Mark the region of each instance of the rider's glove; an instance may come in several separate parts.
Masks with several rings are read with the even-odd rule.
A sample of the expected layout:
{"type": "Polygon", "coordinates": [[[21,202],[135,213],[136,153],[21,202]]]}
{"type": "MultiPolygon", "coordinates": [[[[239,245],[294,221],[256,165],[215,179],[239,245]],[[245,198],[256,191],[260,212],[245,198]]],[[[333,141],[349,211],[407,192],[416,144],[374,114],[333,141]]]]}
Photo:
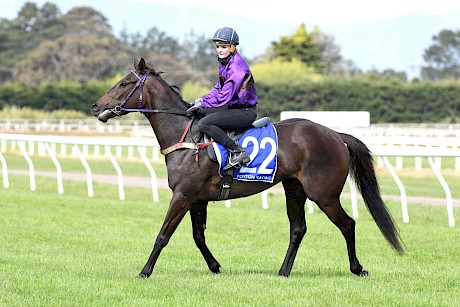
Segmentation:
{"type": "Polygon", "coordinates": [[[187,116],[191,116],[194,113],[202,109],[202,98],[197,98],[195,101],[193,106],[188,109],[187,108],[186,114],[187,116]]]}

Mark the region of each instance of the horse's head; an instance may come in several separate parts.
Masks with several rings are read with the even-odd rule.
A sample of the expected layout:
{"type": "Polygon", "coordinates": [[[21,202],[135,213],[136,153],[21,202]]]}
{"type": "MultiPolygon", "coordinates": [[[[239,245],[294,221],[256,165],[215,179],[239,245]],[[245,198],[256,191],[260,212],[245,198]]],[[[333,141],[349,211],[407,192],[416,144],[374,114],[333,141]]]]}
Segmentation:
{"type": "Polygon", "coordinates": [[[115,86],[107,93],[96,101],[96,103],[92,104],[92,111],[93,115],[103,122],[107,122],[111,118],[117,116],[121,116],[133,111],[141,111],[146,110],[143,108],[151,108],[150,97],[144,91],[144,85],[146,85],[147,77],[150,75],[158,75],[152,67],[144,62],[146,61],[142,57],[136,66],[135,64],[135,70],[131,70],[131,73],[127,75],[115,84],[115,86]]]}

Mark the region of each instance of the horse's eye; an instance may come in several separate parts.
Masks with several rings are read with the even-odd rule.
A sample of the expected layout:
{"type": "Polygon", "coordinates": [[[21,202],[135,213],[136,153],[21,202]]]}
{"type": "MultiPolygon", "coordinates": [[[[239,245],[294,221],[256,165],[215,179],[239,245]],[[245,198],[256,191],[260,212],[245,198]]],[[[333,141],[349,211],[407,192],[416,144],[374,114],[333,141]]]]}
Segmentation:
{"type": "Polygon", "coordinates": [[[124,87],[128,84],[124,82],[123,82],[119,85],[122,87],[124,87]]]}

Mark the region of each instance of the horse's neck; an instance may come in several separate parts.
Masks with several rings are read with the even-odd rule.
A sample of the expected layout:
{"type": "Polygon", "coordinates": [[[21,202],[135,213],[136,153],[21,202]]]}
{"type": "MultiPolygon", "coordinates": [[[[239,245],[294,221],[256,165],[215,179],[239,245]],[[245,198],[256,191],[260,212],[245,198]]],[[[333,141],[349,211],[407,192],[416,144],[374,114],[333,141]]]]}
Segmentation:
{"type": "MultiPolygon", "coordinates": [[[[147,113],[146,116],[150,123],[161,149],[164,149],[173,145],[177,144],[180,140],[186,129],[190,119],[182,115],[171,114],[167,113],[147,113]]],[[[173,111],[178,111],[181,109],[179,107],[175,108],[170,106],[166,108],[162,107],[157,108],[163,110],[167,109],[173,111]]],[[[188,131],[187,136],[192,132],[188,131]]]]}

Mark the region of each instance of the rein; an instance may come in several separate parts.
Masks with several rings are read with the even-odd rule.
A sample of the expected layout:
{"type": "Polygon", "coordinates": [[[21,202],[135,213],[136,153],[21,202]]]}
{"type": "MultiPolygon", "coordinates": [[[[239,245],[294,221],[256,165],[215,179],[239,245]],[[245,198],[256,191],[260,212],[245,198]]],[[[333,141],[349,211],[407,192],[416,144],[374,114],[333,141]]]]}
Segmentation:
{"type": "MultiPolygon", "coordinates": [[[[186,112],[173,111],[169,110],[149,109],[143,109],[143,88],[145,81],[149,75],[151,71],[146,71],[143,76],[139,76],[134,70],[130,70],[138,80],[136,84],[133,88],[128,94],[120,105],[116,106],[112,109],[109,110],[118,116],[121,116],[121,112],[129,112],[152,113],[165,113],[186,116],[186,112]],[[129,108],[125,108],[123,107],[133,94],[139,87],[140,92],[139,101],[139,109],[129,108]]],[[[215,142],[213,141],[202,143],[194,143],[184,142],[186,135],[190,131],[194,118],[192,118],[188,123],[184,132],[179,142],[172,146],[160,151],[164,156],[176,150],[183,148],[194,149],[195,160],[198,161],[198,156],[199,150],[205,148],[215,142]]]]}

